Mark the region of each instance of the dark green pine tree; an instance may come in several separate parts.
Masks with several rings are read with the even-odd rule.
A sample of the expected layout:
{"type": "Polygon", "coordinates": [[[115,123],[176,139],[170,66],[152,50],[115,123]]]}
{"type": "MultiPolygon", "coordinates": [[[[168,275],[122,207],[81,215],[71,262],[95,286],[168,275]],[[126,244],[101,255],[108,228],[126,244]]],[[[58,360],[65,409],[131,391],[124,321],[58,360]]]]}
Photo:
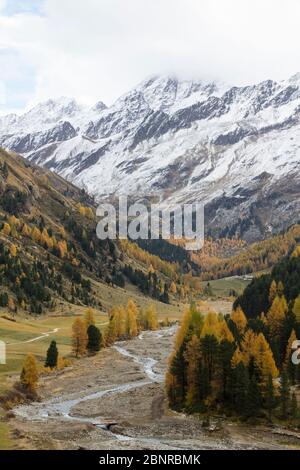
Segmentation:
{"type": "Polygon", "coordinates": [[[178,350],[173,358],[170,366],[170,370],[171,374],[175,376],[176,380],[176,386],[173,392],[173,407],[176,409],[182,409],[184,405],[187,381],[186,378],[186,362],[184,353],[185,353],[187,340],[185,340],[178,350]]]}
{"type": "Polygon", "coordinates": [[[91,324],[88,328],[87,330],[88,338],[88,342],[87,347],[88,351],[92,354],[97,352],[101,350],[102,344],[102,335],[100,330],[95,325],[91,324]]]}
{"type": "Polygon", "coordinates": [[[222,392],[222,400],[225,401],[228,397],[228,386],[229,378],[231,371],[231,360],[234,353],[235,347],[234,343],[232,343],[227,340],[222,340],[219,346],[218,368],[220,371],[221,384],[222,392]]]}
{"type": "Polygon", "coordinates": [[[246,398],[245,408],[244,412],[245,416],[249,418],[252,417],[257,417],[259,414],[261,409],[262,399],[255,375],[254,373],[249,381],[249,385],[247,389],[246,398]]]}
{"type": "Polygon", "coordinates": [[[56,343],[57,342],[53,340],[50,345],[47,351],[47,354],[45,363],[45,367],[54,368],[57,366],[58,355],[58,351],[56,343]]]}
{"type": "Polygon", "coordinates": [[[294,420],[298,418],[298,407],[297,400],[295,392],[293,392],[291,402],[291,416],[294,420]]]}
{"type": "Polygon", "coordinates": [[[232,400],[232,405],[239,415],[244,415],[246,407],[247,399],[247,390],[249,385],[249,381],[248,372],[244,364],[241,361],[236,367],[233,372],[233,377],[232,386],[233,388],[231,392],[232,400]]]}
{"type": "Polygon", "coordinates": [[[272,421],[272,415],[274,410],[276,406],[276,399],[274,393],[274,387],[273,380],[271,375],[269,375],[267,384],[266,391],[265,403],[268,414],[268,418],[271,423],[272,421]]]}
{"type": "Polygon", "coordinates": [[[287,419],[288,415],[290,400],[290,389],[288,377],[286,371],[283,371],[282,375],[280,379],[280,399],[281,415],[283,419],[287,419]]]}
{"type": "Polygon", "coordinates": [[[270,339],[270,346],[273,353],[273,356],[277,367],[280,368],[281,366],[282,361],[280,353],[280,345],[276,339],[270,339]]]}
{"type": "Polygon", "coordinates": [[[169,288],[166,282],[164,286],[164,291],[160,298],[160,300],[164,303],[169,304],[170,300],[169,302],[169,288]]]}
{"type": "Polygon", "coordinates": [[[209,378],[209,372],[207,366],[200,363],[199,374],[199,396],[201,401],[205,400],[209,395],[211,392],[211,388],[209,378]]]}
{"type": "Polygon", "coordinates": [[[296,367],[296,381],[298,386],[300,386],[300,364],[297,364],[296,367]]]}
{"type": "Polygon", "coordinates": [[[218,343],[216,337],[213,335],[206,335],[201,340],[201,351],[205,366],[207,367],[208,371],[209,378],[209,382],[210,384],[213,377],[213,376],[218,356],[218,343]]]}

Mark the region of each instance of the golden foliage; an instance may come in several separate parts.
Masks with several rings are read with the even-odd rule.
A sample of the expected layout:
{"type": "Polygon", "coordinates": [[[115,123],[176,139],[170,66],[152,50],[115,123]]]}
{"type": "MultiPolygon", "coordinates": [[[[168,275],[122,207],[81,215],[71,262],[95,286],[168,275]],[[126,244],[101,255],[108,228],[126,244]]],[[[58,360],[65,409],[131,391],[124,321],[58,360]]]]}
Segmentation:
{"type": "Polygon", "coordinates": [[[92,308],[88,308],[85,313],[85,317],[84,319],[86,324],[86,328],[87,328],[91,325],[95,325],[95,321],[94,312],[92,308]]]}
{"type": "Polygon", "coordinates": [[[260,374],[262,382],[262,385],[266,386],[268,379],[270,375],[275,379],[279,373],[274,360],[273,354],[269,345],[269,344],[262,333],[259,333],[256,337],[254,348],[254,363],[260,374]]]}
{"type": "Polygon", "coordinates": [[[88,340],[86,325],[86,324],[82,319],[78,318],[76,318],[72,326],[72,350],[76,357],[83,356],[86,352],[88,340]]]}
{"type": "Polygon", "coordinates": [[[280,336],[285,318],[288,311],[288,308],[286,300],[284,296],[279,296],[277,295],[274,300],[267,314],[267,322],[269,329],[271,337],[275,338],[280,336]]]}
{"type": "Polygon", "coordinates": [[[231,316],[232,321],[234,322],[237,328],[239,333],[242,334],[245,330],[247,324],[247,320],[245,315],[243,311],[239,305],[236,309],[237,310],[233,310],[231,316]]]}
{"type": "Polygon", "coordinates": [[[24,386],[31,391],[35,391],[37,387],[38,379],[38,368],[36,360],[33,354],[28,354],[24,362],[20,378],[20,380],[23,386],[24,386]]]}
{"type": "Polygon", "coordinates": [[[11,228],[9,224],[8,223],[4,223],[3,227],[1,232],[3,232],[1,233],[7,236],[9,236],[11,232],[11,228]]]}

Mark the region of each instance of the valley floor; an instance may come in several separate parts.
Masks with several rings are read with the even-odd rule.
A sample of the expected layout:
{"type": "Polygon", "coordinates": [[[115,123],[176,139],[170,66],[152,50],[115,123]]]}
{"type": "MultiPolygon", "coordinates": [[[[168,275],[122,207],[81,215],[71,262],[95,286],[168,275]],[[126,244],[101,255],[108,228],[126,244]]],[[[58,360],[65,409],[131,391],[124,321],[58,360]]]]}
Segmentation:
{"type": "Polygon", "coordinates": [[[41,402],[19,407],[14,410],[15,417],[10,420],[10,425],[17,447],[23,449],[196,449],[300,449],[300,433],[293,433],[274,427],[241,425],[221,419],[212,419],[210,429],[202,428],[202,421],[195,417],[175,413],[167,409],[163,389],[163,377],[167,364],[167,359],[172,349],[176,327],[172,327],[155,332],[145,332],[135,339],[104,350],[97,357],[80,359],[69,370],[42,379],[39,391],[41,402]]]}

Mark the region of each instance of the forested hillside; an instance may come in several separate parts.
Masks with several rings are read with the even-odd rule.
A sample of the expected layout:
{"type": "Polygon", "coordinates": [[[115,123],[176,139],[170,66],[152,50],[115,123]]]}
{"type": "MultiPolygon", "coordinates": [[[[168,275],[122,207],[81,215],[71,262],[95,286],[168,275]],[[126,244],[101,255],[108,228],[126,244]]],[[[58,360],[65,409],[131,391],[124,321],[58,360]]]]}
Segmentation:
{"type": "Polygon", "coordinates": [[[58,299],[81,305],[97,305],[97,299],[92,289],[91,280],[97,278],[105,281],[112,280],[112,271],[117,269],[118,252],[115,245],[109,241],[102,242],[96,238],[93,200],[83,191],[50,172],[41,169],[29,163],[18,156],[1,151],[0,156],[0,190],[1,194],[0,215],[0,306],[9,308],[12,313],[22,310],[37,314],[55,308],[58,299]]]}
{"type": "Polygon", "coordinates": [[[242,296],[230,315],[224,316],[211,310],[207,306],[194,304],[186,312],[176,337],[175,349],[169,360],[169,367],[166,377],[166,389],[170,408],[191,413],[220,412],[237,416],[244,419],[287,420],[294,425],[300,425],[296,392],[296,384],[300,385],[300,366],[291,360],[295,340],[300,336],[300,296],[299,269],[300,265],[299,248],[290,260],[285,260],[274,268],[271,276],[255,280],[248,290],[248,296],[242,296]],[[269,308],[255,318],[247,318],[239,304],[245,305],[249,308],[256,304],[256,297],[263,293],[267,295],[269,308]],[[285,298],[286,293],[289,303],[285,298]]]}
{"type": "Polygon", "coordinates": [[[145,294],[167,303],[169,302],[169,289],[172,283],[178,279],[176,265],[164,262],[157,257],[141,256],[142,250],[136,251],[130,243],[123,244],[109,240],[99,240],[96,235],[96,223],[94,201],[86,193],[53,173],[35,166],[17,155],[0,150],[0,307],[8,308],[11,313],[24,312],[36,314],[55,309],[58,302],[66,302],[70,304],[100,306],[99,295],[93,281],[124,287],[126,281],[135,285],[145,294]]]}
{"type": "Polygon", "coordinates": [[[243,275],[265,270],[271,268],[284,257],[293,251],[300,239],[300,225],[295,224],[281,234],[266,239],[255,243],[248,243],[243,240],[236,238],[220,238],[214,239],[211,237],[205,237],[203,248],[199,251],[193,251],[189,252],[184,249],[185,240],[139,240],[138,245],[146,251],[152,254],[157,255],[162,259],[172,263],[176,262],[181,273],[186,273],[191,272],[203,281],[215,280],[230,276],[243,275]]]}
{"type": "Polygon", "coordinates": [[[275,291],[284,296],[288,304],[290,310],[292,309],[296,298],[299,298],[300,290],[300,264],[299,247],[292,252],[291,256],[285,258],[274,266],[270,274],[263,275],[253,279],[251,283],[246,288],[243,294],[236,300],[235,305],[236,306],[240,305],[248,318],[254,318],[261,314],[262,312],[267,313],[271,307],[273,298],[272,292],[275,291]]]}
{"type": "Polygon", "coordinates": [[[240,240],[223,238],[216,240],[209,239],[205,241],[204,248],[199,252],[193,252],[191,256],[191,260],[198,265],[201,273],[200,275],[203,280],[219,279],[224,277],[236,275],[242,275],[264,270],[273,266],[285,256],[292,252],[300,240],[300,225],[296,224],[281,234],[256,243],[248,244],[240,240]]]}

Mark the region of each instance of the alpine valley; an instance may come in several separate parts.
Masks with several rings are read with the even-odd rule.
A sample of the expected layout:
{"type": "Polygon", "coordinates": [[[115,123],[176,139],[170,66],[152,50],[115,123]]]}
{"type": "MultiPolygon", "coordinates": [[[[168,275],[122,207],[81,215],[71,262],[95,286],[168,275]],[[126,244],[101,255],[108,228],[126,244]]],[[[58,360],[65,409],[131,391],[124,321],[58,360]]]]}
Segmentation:
{"type": "Polygon", "coordinates": [[[20,154],[32,162],[55,172],[87,191],[98,199],[126,191],[130,195],[158,194],[164,199],[174,202],[200,201],[206,205],[206,229],[213,236],[237,236],[251,242],[278,233],[300,219],[300,179],[299,175],[300,157],[300,73],[282,82],[268,80],[257,84],[240,87],[201,81],[185,81],[169,76],[154,76],[147,79],[108,107],[100,101],[92,107],[82,106],[73,99],[62,98],[41,103],[22,115],[11,114],[0,118],[0,146],[20,154]]]}

